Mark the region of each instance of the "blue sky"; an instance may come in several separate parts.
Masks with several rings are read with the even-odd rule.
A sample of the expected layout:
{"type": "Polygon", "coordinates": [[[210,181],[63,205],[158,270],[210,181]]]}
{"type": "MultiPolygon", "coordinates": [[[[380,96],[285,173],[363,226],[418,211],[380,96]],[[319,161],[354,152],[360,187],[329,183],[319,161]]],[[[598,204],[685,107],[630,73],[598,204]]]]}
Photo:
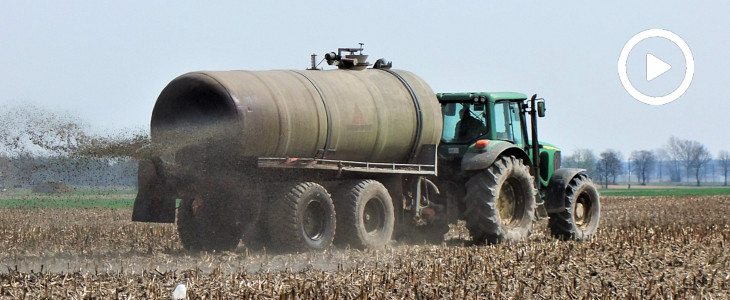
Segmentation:
{"type": "MultiPolygon", "coordinates": [[[[631,150],[660,148],[671,135],[701,141],[715,154],[720,150],[730,150],[729,128],[730,96],[730,60],[726,58],[730,44],[729,2],[622,1],[601,3],[574,1],[500,3],[495,1],[423,2],[376,1],[339,3],[332,1],[272,1],[262,2],[232,1],[190,2],[186,1],[0,1],[0,106],[26,102],[79,114],[96,131],[118,131],[127,128],[147,128],[156,96],[172,78],[189,71],[242,69],[253,70],[307,68],[310,53],[321,54],[362,42],[372,61],[381,56],[393,61],[394,68],[409,70],[424,78],[436,92],[482,91],[517,91],[547,98],[547,117],[540,120],[540,138],[554,143],[569,153],[576,148],[604,149],[613,147],[628,155],[631,150]],[[650,28],[668,29],[682,37],[691,48],[697,68],[690,89],[678,100],[662,106],[650,106],[635,100],[622,88],[617,72],[618,57],[624,44],[635,34],[650,28]]],[[[673,65],[673,69],[653,84],[636,82],[647,91],[671,91],[677,85],[675,78],[683,73],[681,52],[661,40],[638,45],[628,59],[631,79],[644,77],[644,52],[650,52],[673,65]]]]}

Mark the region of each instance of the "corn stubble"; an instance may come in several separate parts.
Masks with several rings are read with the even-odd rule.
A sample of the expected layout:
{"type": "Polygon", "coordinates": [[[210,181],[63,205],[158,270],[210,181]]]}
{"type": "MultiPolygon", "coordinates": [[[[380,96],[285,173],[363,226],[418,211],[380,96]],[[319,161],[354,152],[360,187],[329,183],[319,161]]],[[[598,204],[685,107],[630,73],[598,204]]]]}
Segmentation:
{"type": "Polygon", "coordinates": [[[730,236],[730,196],[707,196],[703,197],[670,197],[604,198],[602,222],[597,238],[588,242],[560,242],[550,237],[544,222],[538,223],[529,241],[487,246],[469,246],[466,230],[461,226],[454,227],[444,245],[409,245],[396,242],[385,249],[367,250],[331,249],[323,252],[275,255],[264,252],[249,252],[242,243],[235,252],[211,253],[190,253],[182,250],[174,225],[131,223],[129,210],[80,209],[1,209],[0,214],[0,298],[170,298],[172,290],[179,284],[186,284],[189,299],[248,298],[308,299],[387,298],[432,299],[437,298],[532,298],[541,299],[564,298],[637,298],[682,299],[693,297],[727,299],[730,288],[730,255],[724,244],[730,236]]]}

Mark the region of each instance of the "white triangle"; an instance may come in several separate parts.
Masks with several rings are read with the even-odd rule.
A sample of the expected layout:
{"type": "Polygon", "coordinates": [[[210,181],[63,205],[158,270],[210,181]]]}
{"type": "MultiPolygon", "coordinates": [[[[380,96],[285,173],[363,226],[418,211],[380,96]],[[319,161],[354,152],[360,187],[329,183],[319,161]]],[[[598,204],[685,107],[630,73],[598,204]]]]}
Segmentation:
{"type": "Polygon", "coordinates": [[[661,75],[671,69],[671,65],[670,65],[651,54],[647,53],[646,56],[646,81],[650,81],[661,75]]]}

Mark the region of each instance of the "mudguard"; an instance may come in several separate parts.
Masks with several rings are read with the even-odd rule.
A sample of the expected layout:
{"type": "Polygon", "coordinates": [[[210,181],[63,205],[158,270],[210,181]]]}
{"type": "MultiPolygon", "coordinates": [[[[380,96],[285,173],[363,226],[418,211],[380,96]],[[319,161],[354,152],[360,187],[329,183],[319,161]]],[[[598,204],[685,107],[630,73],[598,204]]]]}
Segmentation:
{"type": "Polygon", "coordinates": [[[461,169],[464,171],[485,169],[491,166],[498,157],[502,155],[512,155],[522,160],[525,165],[532,166],[531,161],[525,152],[520,148],[508,142],[502,142],[490,147],[488,147],[486,152],[477,153],[467,152],[464,156],[461,163],[461,169]]]}
{"type": "Polygon", "coordinates": [[[176,198],[173,193],[172,184],[164,177],[159,169],[160,163],[156,163],[151,159],[143,159],[139,161],[138,174],[138,191],[133,208],[132,221],[144,222],[167,223],[175,223],[175,206],[176,198]]]}
{"type": "Polygon", "coordinates": [[[565,208],[565,195],[567,186],[574,177],[580,174],[586,174],[586,169],[570,168],[562,168],[555,171],[550,179],[547,189],[545,203],[545,207],[548,213],[557,213],[563,211],[565,208]]]}

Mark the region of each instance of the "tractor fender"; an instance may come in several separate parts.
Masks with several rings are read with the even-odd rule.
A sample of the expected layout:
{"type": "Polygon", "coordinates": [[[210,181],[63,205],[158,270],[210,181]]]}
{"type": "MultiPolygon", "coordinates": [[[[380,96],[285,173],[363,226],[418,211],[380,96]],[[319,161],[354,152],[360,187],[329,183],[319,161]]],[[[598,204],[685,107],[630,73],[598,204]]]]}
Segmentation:
{"type": "Polygon", "coordinates": [[[490,146],[486,152],[479,153],[467,152],[462,159],[461,166],[462,171],[480,170],[485,169],[491,166],[497,158],[503,155],[511,155],[522,160],[524,164],[530,166],[532,165],[531,161],[523,149],[520,148],[509,142],[501,142],[491,147],[490,146]]]}
{"type": "Polygon", "coordinates": [[[138,192],[134,204],[132,216],[132,221],[144,222],[171,223],[175,223],[175,209],[176,197],[170,197],[171,193],[170,182],[164,178],[159,159],[142,159],[139,161],[138,174],[138,192]]]}
{"type": "Polygon", "coordinates": [[[555,170],[548,184],[546,194],[545,207],[548,213],[555,213],[563,211],[565,208],[565,195],[568,185],[573,178],[581,174],[586,174],[586,170],[577,168],[560,168],[562,169],[555,170]]]}

